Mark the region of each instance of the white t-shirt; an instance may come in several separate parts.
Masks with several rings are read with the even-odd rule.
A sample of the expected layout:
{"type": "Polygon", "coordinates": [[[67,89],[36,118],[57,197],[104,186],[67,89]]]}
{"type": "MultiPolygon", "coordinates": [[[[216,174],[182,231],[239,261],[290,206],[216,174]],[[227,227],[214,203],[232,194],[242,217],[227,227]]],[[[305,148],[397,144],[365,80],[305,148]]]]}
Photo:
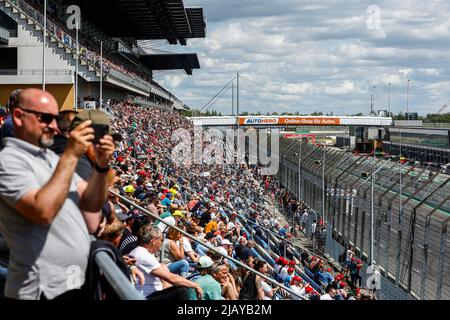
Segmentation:
{"type": "Polygon", "coordinates": [[[333,300],[329,294],[325,294],[321,296],[320,299],[321,300],[333,300]]]}
{"type": "Polygon", "coordinates": [[[139,246],[132,251],[131,251],[130,255],[136,257],[136,265],[144,274],[145,279],[145,283],[142,287],[139,282],[135,285],[137,290],[139,291],[146,297],[154,292],[163,290],[163,286],[161,282],[160,278],[156,277],[152,275],[152,271],[162,266],[158,261],[153,254],[143,247],[139,246]]]}
{"type": "Polygon", "coordinates": [[[183,243],[184,251],[185,253],[192,252],[193,250],[191,245],[190,240],[189,238],[183,237],[183,243]]]}
{"type": "Polygon", "coordinates": [[[264,281],[260,282],[262,283],[262,288],[264,292],[265,296],[264,295],[264,300],[272,300],[272,298],[268,296],[268,293],[272,290],[271,286],[264,281]]]}
{"type": "MultiPolygon", "coordinates": [[[[175,218],[173,216],[169,216],[163,219],[163,220],[169,224],[169,225],[174,226],[176,223],[175,218]]],[[[166,232],[164,231],[169,229],[169,227],[167,225],[161,222],[160,221],[157,225],[157,226],[161,231],[162,232],[166,232]]]]}
{"type": "MultiPolygon", "coordinates": [[[[293,292],[303,297],[305,293],[304,289],[303,292],[303,294],[301,293],[302,289],[299,289],[301,288],[295,285],[292,285],[290,288],[293,292]]],[[[294,300],[301,300],[301,298],[295,295],[291,294],[291,299],[294,300]]]]}
{"type": "Polygon", "coordinates": [[[287,266],[286,266],[282,268],[279,274],[280,278],[284,281],[284,279],[288,276],[288,272],[287,271],[289,267],[287,266]]]}
{"type": "Polygon", "coordinates": [[[236,228],[235,224],[231,221],[226,225],[227,230],[231,230],[235,228],[236,228]]]}

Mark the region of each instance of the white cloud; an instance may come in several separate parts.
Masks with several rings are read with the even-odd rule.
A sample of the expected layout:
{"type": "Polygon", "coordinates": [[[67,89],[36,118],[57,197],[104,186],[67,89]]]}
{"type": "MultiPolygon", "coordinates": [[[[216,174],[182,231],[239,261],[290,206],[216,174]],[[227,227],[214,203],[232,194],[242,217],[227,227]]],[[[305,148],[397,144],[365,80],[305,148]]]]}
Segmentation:
{"type": "MultiPolygon", "coordinates": [[[[301,107],[303,112],[321,111],[348,114],[369,111],[368,102],[372,85],[377,87],[377,101],[387,101],[387,84],[392,84],[392,111],[397,112],[404,107],[404,95],[407,79],[411,79],[411,84],[414,94],[412,107],[420,106],[419,114],[435,111],[437,102],[449,100],[450,88],[447,80],[450,76],[450,41],[450,15],[447,1],[432,1],[406,0],[400,3],[393,0],[381,0],[376,2],[365,0],[349,0],[344,3],[333,0],[322,0],[311,3],[295,0],[277,0],[273,1],[257,0],[185,0],[186,6],[202,5],[208,16],[208,33],[206,39],[189,39],[186,47],[166,46],[167,51],[198,52],[201,69],[195,70],[192,76],[181,76],[183,71],[155,72],[155,81],[164,80],[164,85],[191,107],[198,107],[213,97],[239,70],[245,78],[241,82],[242,111],[259,110],[263,112],[273,111],[275,106],[279,112],[294,111],[301,107]],[[374,3],[381,8],[381,29],[370,30],[367,26],[367,8],[374,3]]],[[[230,92],[217,102],[218,111],[231,110],[230,92]]]]}

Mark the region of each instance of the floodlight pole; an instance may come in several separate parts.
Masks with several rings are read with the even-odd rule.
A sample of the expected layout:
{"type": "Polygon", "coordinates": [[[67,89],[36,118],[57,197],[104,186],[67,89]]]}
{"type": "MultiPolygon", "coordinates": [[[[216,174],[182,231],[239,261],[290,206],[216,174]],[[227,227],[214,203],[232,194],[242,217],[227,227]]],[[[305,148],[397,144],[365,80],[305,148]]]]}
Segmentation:
{"type": "Polygon", "coordinates": [[[326,151],[326,147],[324,146],[323,152],[322,171],[322,219],[324,222],[325,218],[325,163],[326,151]]]}
{"type": "Polygon", "coordinates": [[[391,108],[391,83],[389,83],[388,86],[388,115],[390,118],[391,108]]]}
{"type": "Polygon", "coordinates": [[[46,38],[47,18],[47,0],[44,0],[44,12],[43,31],[43,48],[42,67],[42,90],[45,91],[46,89],[46,60],[45,56],[46,38]]]}
{"type": "Polygon", "coordinates": [[[302,149],[303,139],[301,136],[300,143],[299,157],[298,162],[298,200],[302,200],[301,197],[302,196],[301,189],[301,169],[302,153],[302,149]]]}
{"type": "Polygon", "coordinates": [[[374,266],[374,189],[375,173],[376,166],[375,168],[376,158],[376,150],[375,139],[374,142],[374,149],[373,147],[374,156],[373,171],[371,179],[371,204],[370,225],[370,266],[374,266]]]}

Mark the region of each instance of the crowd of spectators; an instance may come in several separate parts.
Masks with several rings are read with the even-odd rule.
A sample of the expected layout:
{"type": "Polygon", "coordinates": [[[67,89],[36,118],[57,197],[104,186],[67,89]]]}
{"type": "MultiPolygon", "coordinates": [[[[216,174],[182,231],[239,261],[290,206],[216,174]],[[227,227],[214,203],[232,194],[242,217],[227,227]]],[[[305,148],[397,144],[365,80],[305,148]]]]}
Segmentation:
{"type": "MultiPolygon", "coordinates": [[[[106,202],[101,210],[102,218],[92,234],[113,246],[127,267],[126,272],[138,291],[150,300],[173,299],[259,299],[356,300],[364,298],[356,285],[360,279],[352,274],[352,270],[360,268],[360,262],[354,255],[349,258],[348,269],[349,274],[334,273],[327,265],[323,258],[297,248],[289,240],[296,236],[292,226],[281,225],[270,209],[270,203],[279,200],[293,213],[308,209],[304,203],[297,203],[287,197],[285,191],[270,177],[261,176],[259,166],[245,164],[224,166],[200,164],[184,165],[172,158],[172,133],[181,127],[193,133],[192,123],[178,114],[157,109],[138,108],[128,100],[111,105],[112,125],[120,135],[113,135],[116,145],[108,177],[110,192],[106,202]],[[292,290],[293,294],[273,285],[273,280],[292,290]],[[251,272],[247,268],[258,270],[258,274],[251,272]],[[346,280],[350,274],[352,287],[346,280]],[[177,227],[187,234],[180,232],[170,226],[177,227]],[[236,260],[248,267],[240,266],[236,260]],[[153,215],[148,215],[141,207],[153,215]]],[[[65,112],[58,119],[59,135],[70,141],[71,132],[76,129],[74,122],[82,116],[75,114],[69,118],[65,112]]],[[[95,153],[88,148],[85,154],[84,166],[79,166],[74,170],[82,177],[89,177],[97,168],[95,153]]]]}

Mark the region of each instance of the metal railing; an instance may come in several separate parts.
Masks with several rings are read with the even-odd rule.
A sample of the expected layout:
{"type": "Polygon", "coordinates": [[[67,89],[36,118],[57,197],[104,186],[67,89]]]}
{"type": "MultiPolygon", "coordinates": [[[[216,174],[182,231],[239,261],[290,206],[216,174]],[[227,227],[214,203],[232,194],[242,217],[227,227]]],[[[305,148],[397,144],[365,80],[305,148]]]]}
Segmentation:
{"type": "Polygon", "coordinates": [[[116,265],[108,254],[101,251],[95,254],[95,261],[96,263],[108,282],[117,294],[122,300],[146,300],[133,286],[130,281],[116,265]]]}
{"type": "MultiPolygon", "coordinates": [[[[0,69],[0,75],[8,75],[27,76],[42,75],[42,69],[0,69]]],[[[46,69],[46,75],[59,76],[68,76],[72,75],[72,70],[66,69],[46,69]]]]}

